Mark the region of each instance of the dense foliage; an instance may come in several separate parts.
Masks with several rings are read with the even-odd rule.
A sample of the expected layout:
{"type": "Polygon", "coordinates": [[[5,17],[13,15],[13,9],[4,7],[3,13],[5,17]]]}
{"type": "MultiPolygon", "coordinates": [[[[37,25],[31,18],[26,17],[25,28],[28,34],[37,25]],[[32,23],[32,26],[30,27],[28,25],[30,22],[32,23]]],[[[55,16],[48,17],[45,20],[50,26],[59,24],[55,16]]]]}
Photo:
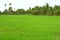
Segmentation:
{"type": "MultiPolygon", "coordinates": [[[[51,16],[56,15],[60,15],[60,6],[59,5],[55,5],[54,7],[49,6],[49,4],[47,2],[46,5],[42,6],[36,6],[33,8],[30,7],[28,10],[21,9],[17,9],[15,12],[11,6],[13,4],[9,3],[9,9],[5,9],[5,11],[1,12],[0,10],[0,15],[6,15],[4,14],[9,15],[22,15],[26,14],[37,15],[50,15],[51,16]]],[[[5,6],[6,8],[6,3],[5,6]]]]}

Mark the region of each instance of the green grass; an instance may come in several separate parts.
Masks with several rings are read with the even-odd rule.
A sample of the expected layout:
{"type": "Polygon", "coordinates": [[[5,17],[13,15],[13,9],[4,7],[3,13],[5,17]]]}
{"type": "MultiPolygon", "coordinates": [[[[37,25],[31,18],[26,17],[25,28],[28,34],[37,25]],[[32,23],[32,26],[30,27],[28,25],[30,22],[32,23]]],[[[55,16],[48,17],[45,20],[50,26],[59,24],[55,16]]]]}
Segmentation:
{"type": "Polygon", "coordinates": [[[26,16],[22,15],[7,15],[9,16],[5,15],[0,15],[0,40],[60,40],[59,36],[60,38],[59,34],[60,36],[60,16],[32,16],[24,15],[26,16]]]}

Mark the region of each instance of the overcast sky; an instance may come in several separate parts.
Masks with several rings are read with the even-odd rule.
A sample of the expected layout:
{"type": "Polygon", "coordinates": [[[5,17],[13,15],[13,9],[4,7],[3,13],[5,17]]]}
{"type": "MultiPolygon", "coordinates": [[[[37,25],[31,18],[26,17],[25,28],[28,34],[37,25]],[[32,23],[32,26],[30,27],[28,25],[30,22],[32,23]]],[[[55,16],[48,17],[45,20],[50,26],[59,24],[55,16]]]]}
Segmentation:
{"type": "Polygon", "coordinates": [[[0,10],[4,10],[5,9],[4,5],[6,2],[7,6],[6,8],[10,7],[9,6],[9,3],[12,3],[12,7],[16,9],[21,8],[25,9],[25,10],[29,8],[30,7],[38,6],[42,6],[46,4],[44,3],[49,3],[50,6],[59,5],[60,5],[60,0],[0,0],[0,10]]]}

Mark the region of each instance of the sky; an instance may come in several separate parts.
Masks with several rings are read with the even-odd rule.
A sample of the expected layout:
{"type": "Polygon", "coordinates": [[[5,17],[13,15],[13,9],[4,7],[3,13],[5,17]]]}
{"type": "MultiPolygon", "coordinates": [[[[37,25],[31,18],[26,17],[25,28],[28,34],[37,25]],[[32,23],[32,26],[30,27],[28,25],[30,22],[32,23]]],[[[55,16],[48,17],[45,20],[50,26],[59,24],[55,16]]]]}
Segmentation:
{"type": "Polygon", "coordinates": [[[33,8],[35,6],[42,6],[46,4],[47,2],[50,6],[59,5],[60,5],[60,0],[0,0],[0,9],[2,12],[5,8],[4,4],[8,4],[7,5],[6,9],[8,9],[9,5],[9,3],[12,3],[13,10],[16,9],[14,10],[21,9],[25,9],[25,10],[29,9],[29,7],[33,8]]]}

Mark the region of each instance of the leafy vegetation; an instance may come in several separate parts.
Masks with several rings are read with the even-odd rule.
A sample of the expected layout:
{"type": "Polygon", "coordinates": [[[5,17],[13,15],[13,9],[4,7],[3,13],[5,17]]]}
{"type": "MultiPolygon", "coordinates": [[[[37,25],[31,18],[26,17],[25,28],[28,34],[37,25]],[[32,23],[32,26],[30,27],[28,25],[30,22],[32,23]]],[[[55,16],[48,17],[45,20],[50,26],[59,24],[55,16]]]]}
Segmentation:
{"type": "Polygon", "coordinates": [[[5,3],[5,11],[1,12],[0,10],[0,15],[6,15],[4,14],[9,15],[22,15],[26,14],[35,15],[50,15],[51,16],[56,15],[60,15],[60,6],[59,5],[55,5],[54,7],[49,6],[49,4],[47,2],[46,5],[42,6],[36,6],[33,8],[29,7],[29,9],[27,10],[21,9],[17,9],[15,12],[11,6],[13,4],[9,3],[9,9],[6,9],[7,5],[5,3]]]}

